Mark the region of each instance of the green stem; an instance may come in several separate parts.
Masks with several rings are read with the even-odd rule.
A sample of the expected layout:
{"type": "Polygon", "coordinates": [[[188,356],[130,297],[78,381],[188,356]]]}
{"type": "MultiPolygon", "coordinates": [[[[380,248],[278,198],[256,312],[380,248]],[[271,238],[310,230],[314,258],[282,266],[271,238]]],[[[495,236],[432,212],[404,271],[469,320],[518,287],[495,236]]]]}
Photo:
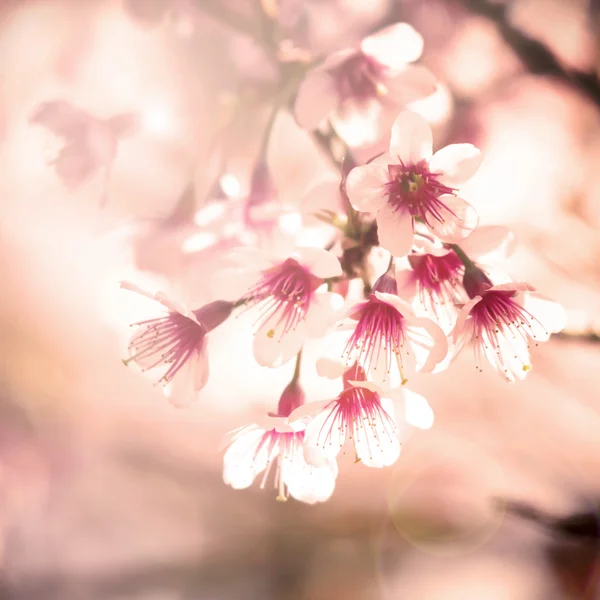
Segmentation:
{"type": "Polygon", "coordinates": [[[449,247],[454,251],[466,268],[476,268],[476,264],[472,261],[460,246],[456,244],[449,244],[449,247]]]}

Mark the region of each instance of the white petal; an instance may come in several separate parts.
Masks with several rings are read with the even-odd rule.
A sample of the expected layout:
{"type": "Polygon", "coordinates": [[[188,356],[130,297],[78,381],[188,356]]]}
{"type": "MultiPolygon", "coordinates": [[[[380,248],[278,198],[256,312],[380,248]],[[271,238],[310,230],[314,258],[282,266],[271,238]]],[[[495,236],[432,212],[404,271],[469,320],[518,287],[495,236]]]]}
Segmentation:
{"type": "Polygon", "coordinates": [[[415,427],[426,430],[432,427],[434,420],[434,413],[426,399],[422,396],[408,389],[404,388],[404,405],[405,419],[407,423],[415,427]]]}
{"type": "Polygon", "coordinates": [[[548,340],[551,334],[560,332],[564,329],[566,316],[563,306],[556,302],[540,294],[533,292],[526,292],[523,296],[523,306],[530,315],[526,329],[533,338],[537,341],[544,341],[548,340]]]}
{"type": "Polygon", "coordinates": [[[328,405],[333,401],[331,400],[324,400],[320,401],[316,401],[307,403],[298,407],[289,415],[288,420],[291,424],[299,420],[303,420],[309,417],[312,419],[328,405]]]}
{"type": "Polygon", "coordinates": [[[406,23],[397,23],[384,28],[362,40],[360,49],[366,54],[372,57],[382,64],[392,69],[401,68],[406,64],[418,60],[423,50],[423,38],[412,26],[406,23]]]}
{"type": "Polygon", "coordinates": [[[397,427],[394,418],[393,405],[390,399],[381,398],[381,409],[377,414],[376,418],[363,414],[354,423],[353,439],[357,455],[366,466],[378,468],[389,466],[395,462],[399,456],[401,450],[397,427]]]}
{"type": "Polygon", "coordinates": [[[265,470],[269,457],[268,446],[264,443],[257,453],[257,449],[265,431],[255,426],[249,426],[239,431],[224,456],[224,470],[223,474],[224,482],[236,489],[243,489],[249,487],[257,475],[265,470]]]}
{"type": "Polygon", "coordinates": [[[350,97],[345,100],[341,107],[330,116],[331,125],[348,146],[352,148],[375,144],[383,136],[382,121],[383,106],[379,97],[361,100],[350,97]]]}
{"type": "Polygon", "coordinates": [[[332,460],[326,461],[318,467],[307,463],[304,458],[301,446],[296,443],[294,449],[290,456],[285,457],[282,462],[281,476],[288,489],[291,496],[298,500],[312,504],[325,501],[332,495],[338,471],[336,462],[332,460]]]}
{"type": "Polygon", "coordinates": [[[410,304],[396,295],[382,292],[374,292],[376,298],[394,307],[402,316],[406,317],[410,317],[414,316],[414,312],[410,304]]]}
{"type": "MultiPolygon", "coordinates": [[[[206,384],[208,380],[209,372],[208,353],[206,347],[205,343],[202,348],[194,352],[173,378],[171,382],[162,389],[173,406],[180,408],[187,406],[192,402],[198,398],[198,394],[206,384]]],[[[163,372],[167,369],[163,368],[163,372]]]]}
{"type": "Polygon", "coordinates": [[[390,145],[390,154],[400,159],[405,165],[412,165],[424,160],[428,160],[432,157],[433,138],[431,129],[427,121],[417,114],[409,111],[404,111],[398,116],[393,124],[390,145]]]}
{"type": "Polygon", "coordinates": [[[464,333],[463,330],[470,313],[474,306],[482,300],[482,296],[476,296],[471,299],[460,309],[456,323],[451,337],[455,339],[455,340],[462,337],[464,333]]]}
{"type": "Polygon", "coordinates": [[[389,179],[388,169],[378,164],[368,164],[356,167],[350,171],[346,180],[346,191],[351,204],[355,210],[366,212],[376,212],[386,203],[385,186],[389,179]]]}
{"type": "Polygon", "coordinates": [[[519,379],[524,379],[527,374],[531,369],[531,364],[527,338],[513,335],[511,332],[505,333],[501,331],[492,340],[488,335],[486,330],[482,333],[482,338],[476,342],[474,348],[477,356],[478,351],[483,350],[484,355],[493,367],[509,382],[513,382],[519,379]]]}
{"type": "Polygon", "coordinates": [[[413,270],[407,269],[398,269],[395,274],[397,285],[397,292],[399,297],[407,301],[411,301],[415,297],[417,289],[417,284],[413,270]]]}
{"type": "Polygon", "coordinates": [[[471,205],[461,198],[453,195],[447,194],[439,197],[439,200],[444,204],[446,208],[441,208],[440,213],[442,218],[441,222],[436,219],[431,218],[431,231],[443,241],[449,243],[459,242],[473,232],[477,226],[479,218],[477,213],[471,205]]]}
{"type": "Polygon", "coordinates": [[[277,367],[287,362],[297,354],[306,340],[305,329],[301,322],[296,328],[284,334],[284,322],[279,322],[279,310],[263,323],[254,336],[253,345],[253,350],[254,356],[259,365],[269,367],[277,367]]]}
{"type": "Polygon", "coordinates": [[[344,361],[325,357],[323,357],[316,360],[316,368],[318,376],[334,379],[341,377],[346,369],[346,365],[344,361]]]}
{"type": "Polygon", "coordinates": [[[149,299],[158,302],[171,312],[179,312],[186,316],[188,312],[187,308],[177,304],[169,299],[165,294],[159,291],[153,294],[144,290],[135,284],[128,281],[120,281],[120,288],[125,290],[130,291],[149,299]]]}
{"type": "Polygon", "coordinates": [[[322,67],[308,73],[299,88],[295,103],[294,109],[296,120],[300,127],[309,131],[317,129],[320,124],[336,107],[339,101],[338,94],[335,86],[335,82],[328,71],[322,67]]]}
{"type": "Polygon", "coordinates": [[[339,260],[332,252],[316,247],[297,247],[293,256],[300,264],[308,269],[315,276],[322,279],[341,276],[342,272],[341,266],[339,260]]]}
{"type": "Polygon", "coordinates": [[[446,336],[441,328],[431,320],[426,318],[417,317],[407,321],[407,336],[411,344],[416,360],[416,367],[418,371],[430,372],[446,357],[448,350],[448,345],[446,336]]]}
{"type": "Polygon", "coordinates": [[[334,459],[340,452],[345,442],[348,433],[346,425],[347,425],[341,417],[337,401],[331,401],[314,418],[308,425],[305,432],[304,449],[304,456],[309,463],[318,466],[322,466],[327,460],[334,459]]]}
{"type": "Polygon", "coordinates": [[[471,144],[452,144],[437,151],[432,157],[429,165],[431,172],[441,174],[440,181],[449,186],[455,187],[469,180],[477,171],[483,159],[480,150],[471,144]]]}
{"type": "Polygon", "coordinates": [[[400,210],[394,210],[390,204],[386,203],[377,213],[378,238],[381,246],[387,250],[394,256],[401,257],[406,255],[411,251],[414,237],[413,228],[413,221],[411,216],[408,212],[400,210]]]}

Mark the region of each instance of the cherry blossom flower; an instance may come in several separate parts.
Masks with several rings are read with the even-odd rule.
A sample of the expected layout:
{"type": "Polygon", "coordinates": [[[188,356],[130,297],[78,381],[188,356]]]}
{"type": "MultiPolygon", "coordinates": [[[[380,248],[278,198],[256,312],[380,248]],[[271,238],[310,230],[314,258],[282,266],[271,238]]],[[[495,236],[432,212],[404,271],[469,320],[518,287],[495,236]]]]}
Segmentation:
{"type": "Polygon", "coordinates": [[[258,475],[264,472],[260,485],[263,489],[274,464],[275,466],[275,487],[278,492],[277,501],[286,501],[289,495],[296,499],[310,504],[326,501],[332,495],[338,471],[336,460],[322,460],[320,465],[307,464],[304,454],[305,424],[303,420],[297,420],[292,425],[288,419],[289,414],[304,402],[304,394],[297,383],[292,382],[283,393],[278,408],[277,414],[270,414],[258,423],[245,426],[231,433],[231,439],[224,457],[224,482],[236,489],[244,489],[250,487],[258,475]]]}
{"type": "Polygon", "coordinates": [[[193,311],[175,303],[160,292],[153,295],[128,282],[121,282],[122,288],[156,301],[157,307],[167,314],[132,324],[137,330],[130,340],[128,347],[129,356],[123,360],[125,365],[133,363],[154,377],[159,376],[157,383],[163,384],[166,393],[171,399],[173,403],[180,406],[188,403],[208,383],[209,367],[207,345],[207,334],[216,328],[228,318],[234,307],[233,303],[220,300],[213,302],[193,311]]]}
{"type": "Polygon", "coordinates": [[[128,113],[120,114],[107,119],[95,117],[65,101],[58,100],[41,103],[31,117],[29,122],[44,126],[57,136],[64,138],[65,144],[56,157],[49,164],[54,165],[59,177],[67,188],[71,190],[81,185],[91,178],[101,169],[105,169],[105,183],[100,205],[105,204],[107,197],[107,184],[111,167],[115,158],[120,138],[131,132],[136,123],[135,115],[128,113]]]}
{"type": "Polygon", "coordinates": [[[476,212],[466,201],[456,195],[456,186],[465,182],[474,175],[481,161],[480,151],[471,144],[453,144],[441,149],[432,156],[432,134],[429,124],[418,114],[406,111],[400,114],[393,126],[390,144],[390,153],[377,158],[370,163],[355,168],[349,173],[346,183],[346,189],[350,202],[357,211],[376,213],[379,243],[393,255],[400,257],[407,255],[412,249],[416,222],[423,223],[429,231],[445,242],[456,242],[466,237],[475,229],[478,219],[476,212]]]}
{"type": "MultiPolygon", "coordinates": [[[[468,299],[462,283],[465,268],[461,259],[452,248],[422,240],[421,252],[408,255],[405,259],[405,266],[396,269],[397,294],[403,299],[411,303],[417,314],[433,318],[447,333],[455,324],[459,309],[468,299]]],[[[488,255],[507,243],[512,237],[510,232],[506,227],[487,226],[478,228],[469,237],[461,243],[461,249],[471,259],[477,259],[481,256],[488,255]]]]}
{"type": "Polygon", "coordinates": [[[332,54],[320,65],[309,72],[299,89],[295,106],[296,118],[301,127],[309,130],[316,129],[323,120],[328,117],[338,132],[348,144],[356,146],[374,142],[378,138],[377,123],[384,105],[401,109],[407,104],[432,94],[436,88],[435,77],[425,68],[406,64],[419,59],[423,46],[422,36],[406,23],[397,23],[363,39],[358,48],[345,49],[332,54]]]}
{"type": "Polygon", "coordinates": [[[479,268],[467,269],[464,279],[465,288],[470,298],[460,311],[456,325],[451,336],[458,352],[468,341],[473,343],[477,369],[482,370],[482,355],[508,381],[513,382],[517,379],[523,379],[531,368],[530,344],[547,341],[552,333],[560,332],[564,326],[564,309],[557,303],[534,291],[527,283],[510,283],[493,286],[488,277],[479,268]]]}
{"type": "MultiPolygon", "coordinates": [[[[320,375],[332,378],[340,377],[342,369],[356,363],[365,370],[368,378],[381,385],[395,387],[408,381],[408,376],[417,371],[430,372],[444,359],[447,353],[447,339],[441,328],[430,319],[416,316],[411,307],[394,293],[396,286],[394,279],[385,274],[376,283],[372,292],[367,299],[351,308],[346,319],[341,322],[336,333],[336,346],[340,347],[337,332],[349,332],[349,337],[344,336],[344,343],[341,356],[343,363],[329,357],[323,357],[317,361],[317,368],[320,375]]],[[[339,357],[339,352],[334,356],[339,357]]]]}
{"type": "Polygon", "coordinates": [[[427,430],[433,424],[433,413],[426,400],[419,395],[404,388],[398,396],[398,391],[392,392],[366,380],[364,370],[355,365],[344,373],[344,389],[336,399],[310,403],[295,410],[290,416],[290,422],[294,425],[297,419],[304,419],[308,415],[313,416],[306,428],[305,445],[305,456],[311,464],[322,465],[338,456],[348,439],[352,440],[356,459],[371,467],[384,467],[393,464],[400,455],[401,445],[393,399],[388,396],[392,395],[403,403],[404,419],[410,424],[427,430]]]}
{"type": "Polygon", "coordinates": [[[297,354],[306,340],[322,337],[334,323],[337,312],[344,302],[338,294],[318,289],[323,286],[325,279],[337,277],[342,273],[339,261],[333,254],[320,248],[298,247],[284,258],[274,258],[259,249],[246,248],[239,252],[232,252],[227,259],[236,266],[222,269],[213,284],[221,297],[235,299],[258,311],[257,326],[253,347],[255,358],[260,365],[273,367],[284,363],[297,354]]]}

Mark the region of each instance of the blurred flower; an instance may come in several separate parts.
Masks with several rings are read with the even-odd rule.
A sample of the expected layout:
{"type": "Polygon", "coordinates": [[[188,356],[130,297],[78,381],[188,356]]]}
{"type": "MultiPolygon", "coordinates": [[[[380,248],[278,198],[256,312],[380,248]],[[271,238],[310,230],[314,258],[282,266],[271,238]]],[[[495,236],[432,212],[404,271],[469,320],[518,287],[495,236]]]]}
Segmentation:
{"type": "MultiPolygon", "coordinates": [[[[386,397],[390,391],[366,380],[365,370],[355,365],[344,373],[344,389],[336,399],[310,403],[295,410],[290,417],[292,424],[309,415],[313,416],[306,429],[305,448],[305,455],[311,464],[321,465],[335,458],[340,453],[348,438],[352,440],[357,461],[361,461],[367,466],[380,468],[393,464],[400,454],[401,446],[398,429],[395,418],[394,403],[390,397],[386,397]]],[[[408,391],[402,395],[406,420],[419,427],[430,428],[433,421],[433,414],[426,400],[418,395],[408,391]]]]}
{"type": "MultiPolygon", "coordinates": [[[[395,290],[396,284],[392,277],[384,275],[376,283],[367,300],[352,307],[347,318],[340,324],[338,331],[350,331],[349,337],[343,348],[342,359],[347,367],[356,362],[366,373],[368,377],[380,384],[395,387],[408,381],[407,376],[417,371],[432,371],[436,365],[445,358],[447,351],[447,341],[444,333],[439,326],[429,319],[416,316],[410,306],[393,293],[377,291],[382,287],[381,281],[385,281],[387,288],[395,290]]],[[[320,375],[332,378],[340,377],[344,364],[336,360],[324,357],[316,363],[320,375]]]]}
{"type": "Polygon", "coordinates": [[[464,200],[456,195],[456,185],[464,183],[475,174],[481,162],[480,151],[471,144],[453,144],[441,149],[432,156],[432,133],[429,124],[421,117],[414,113],[406,111],[399,115],[393,126],[390,144],[390,154],[385,154],[365,165],[354,168],[348,175],[346,189],[351,203],[357,211],[377,212],[378,235],[381,245],[396,256],[404,256],[410,252],[413,244],[415,221],[423,222],[430,231],[444,241],[451,242],[467,237],[475,228],[478,220],[475,210],[464,200]]]}
{"type": "Polygon", "coordinates": [[[105,185],[101,201],[103,205],[107,198],[107,184],[111,166],[115,158],[119,139],[130,132],[136,124],[136,116],[130,113],[123,113],[107,119],[101,119],[93,116],[65,101],[60,100],[41,103],[30,118],[31,123],[42,125],[58,136],[64,138],[66,144],[49,164],[55,165],[57,173],[67,188],[73,189],[83,184],[101,169],[105,169],[105,185]]]}
{"type": "Polygon", "coordinates": [[[341,304],[341,299],[337,294],[318,290],[327,278],[341,276],[341,266],[334,254],[319,248],[299,247],[285,259],[278,260],[257,249],[246,248],[237,252],[232,252],[227,258],[237,266],[221,270],[216,287],[222,297],[238,298],[240,302],[259,309],[258,329],[254,338],[254,356],[259,364],[273,367],[286,362],[298,353],[306,339],[320,338],[335,321],[336,306],[341,304]]]}
{"type": "Polygon", "coordinates": [[[259,423],[246,426],[232,432],[232,438],[224,457],[224,482],[236,489],[249,488],[258,474],[265,472],[260,485],[263,489],[272,466],[276,462],[275,486],[278,490],[277,501],[287,501],[288,492],[295,499],[312,504],[327,500],[333,492],[338,471],[335,460],[324,460],[317,466],[308,464],[304,457],[305,423],[299,419],[291,425],[288,419],[290,413],[304,402],[304,392],[294,380],[283,392],[278,407],[277,415],[270,414],[259,423]]]}
{"type": "Polygon", "coordinates": [[[401,109],[407,104],[432,94],[436,88],[435,78],[426,68],[406,65],[418,59],[422,52],[423,42],[419,33],[406,23],[397,23],[363,39],[358,49],[341,50],[329,56],[323,63],[309,72],[299,89],[296,101],[295,110],[297,121],[305,129],[316,129],[325,118],[329,117],[337,131],[349,145],[356,146],[374,142],[380,137],[377,122],[382,110],[382,103],[401,109]]]}
{"type": "Polygon", "coordinates": [[[176,304],[160,292],[153,295],[128,282],[122,282],[121,287],[156,301],[162,309],[167,309],[167,315],[138,322],[131,325],[141,328],[132,336],[128,347],[130,356],[123,361],[126,366],[133,362],[139,366],[143,372],[158,370],[162,373],[157,383],[170,384],[177,387],[165,388],[166,394],[170,396],[174,404],[183,405],[194,399],[195,395],[207,384],[209,373],[208,353],[206,336],[229,317],[234,307],[232,303],[224,301],[215,301],[191,312],[186,307],[176,304]]]}
{"type": "Polygon", "coordinates": [[[510,283],[494,286],[487,276],[476,267],[466,269],[464,280],[464,286],[471,300],[461,308],[455,328],[451,336],[457,353],[469,341],[473,342],[477,369],[481,370],[482,354],[499,373],[508,381],[513,382],[517,379],[523,379],[531,368],[529,348],[531,338],[535,343],[547,341],[552,333],[563,330],[565,317],[564,309],[557,303],[535,292],[527,283],[510,283]]]}

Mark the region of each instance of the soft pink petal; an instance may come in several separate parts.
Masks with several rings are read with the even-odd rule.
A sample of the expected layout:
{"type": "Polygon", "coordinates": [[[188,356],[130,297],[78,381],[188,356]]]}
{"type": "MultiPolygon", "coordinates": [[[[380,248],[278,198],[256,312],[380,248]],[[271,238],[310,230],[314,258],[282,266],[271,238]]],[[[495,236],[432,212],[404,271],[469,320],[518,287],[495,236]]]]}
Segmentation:
{"type": "Polygon", "coordinates": [[[477,171],[483,159],[483,156],[479,149],[471,144],[452,144],[437,151],[432,157],[429,165],[432,173],[441,173],[440,181],[449,186],[455,187],[469,180],[477,171]]]}
{"type": "Polygon", "coordinates": [[[377,298],[382,301],[387,303],[394,307],[397,311],[405,317],[414,317],[414,311],[411,305],[407,302],[396,295],[382,292],[377,292],[373,292],[377,298]]]}
{"type": "Polygon", "coordinates": [[[504,256],[508,255],[512,249],[514,237],[510,229],[503,226],[478,226],[465,240],[461,241],[460,246],[470,258],[476,259],[491,253],[504,247],[504,256]]]}
{"type": "Polygon", "coordinates": [[[343,309],[344,304],[344,300],[339,294],[332,292],[320,292],[315,294],[305,317],[306,336],[311,339],[317,339],[323,337],[335,324],[337,317],[343,309]]]}
{"type": "Polygon", "coordinates": [[[442,329],[430,319],[419,317],[407,320],[407,336],[411,344],[417,364],[416,365],[417,370],[425,372],[431,372],[435,367],[439,363],[445,358],[448,352],[448,345],[447,338],[442,329]]]}
{"type": "Polygon", "coordinates": [[[310,504],[327,501],[333,493],[338,470],[336,460],[327,460],[320,466],[311,465],[307,463],[299,448],[298,455],[291,459],[283,457],[282,476],[291,496],[297,500],[310,504]]]}
{"type": "Polygon", "coordinates": [[[411,301],[415,297],[417,290],[417,283],[413,271],[408,269],[402,269],[396,271],[397,292],[399,297],[407,301],[411,301]]]}
{"type": "Polygon", "coordinates": [[[201,348],[197,353],[194,366],[195,375],[194,376],[194,389],[198,391],[202,390],[208,382],[209,374],[209,366],[208,345],[205,340],[201,348]]]}
{"type": "Polygon", "coordinates": [[[258,446],[265,431],[255,426],[249,426],[237,432],[235,439],[224,455],[224,467],[223,476],[224,482],[236,489],[244,489],[250,487],[257,475],[264,471],[270,458],[267,445],[258,446]]]}
{"type": "Polygon", "coordinates": [[[414,237],[413,230],[413,221],[411,216],[408,212],[400,210],[394,210],[391,204],[387,203],[377,212],[378,239],[381,246],[390,252],[393,256],[400,257],[405,256],[411,251],[414,237]]]}
{"type": "Polygon", "coordinates": [[[259,365],[267,367],[277,367],[287,362],[297,354],[306,340],[305,331],[302,323],[298,325],[295,329],[283,334],[283,330],[284,326],[283,322],[278,322],[279,314],[276,313],[263,323],[254,336],[253,345],[253,351],[255,359],[259,365]]]}
{"type": "Polygon", "coordinates": [[[288,420],[291,424],[297,421],[306,419],[308,417],[314,417],[334,401],[330,400],[325,400],[310,402],[302,405],[297,408],[289,415],[288,420]]]}
{"type": "Polygon", "coordinates": [[[342,272],[341,266],[337,257],[331,252],[321,248],[311,247],[297,247],[293,256],[300,264],[304,266],[315,276],[322,279],[341,276],[342,272]]]}
{"type": "Polygon", "coordinates": [[[381,398],[381,412],[374,418],[369,415],[364,414],[354,424],[353,439],[357,455],[366,466],[377,468],[389,466],[395,462],[399,456],[401,449],[398,431],[394,416],[393,405],[389,399],[381,398]]]}
{"type": "Polygon", "coordinates": [[[459,242],[471,234],[477,226],[479,218],[475,209],[463,199],[457,196],[448,194],[440,196],[439,200],[446,206],[440,210],[442,220],[441,222],[436,219],[431,219],[431,231],[443,241],[449,243],[459,242]]]}
{"type": "Polygon", "coordinates": [[[434,75],[426,67],[410,65],[385,80],[383,84],[387,90],[387,98],[391,101],[395,102],[398,106],[403,106],[416,101],[426,98],[434,93],[437,89],[437,81],[434,75]]]}
{"type": "Polygon", "coordinates": [[[404,418],[407,423],[415,427],[422,429],[430,429],[434,421],[434,414],[432,409],[426,399],[422,396],[406,388],[403,389],[404,403],[404,418]]]}
{"type": "Polygon", "coordinates": [[[455,326],[453,332],[450,336],[455,340],[463,336],[463,330],[465,327],[466,322],[469,315],[474,306],[482,300],[482,296],[476,296],[471,299],[460,309],[455,326]]]}
{"type": "Polygon", "coordinates": [[[316,368],[318,376],[334,379],[341,377],[346,369],[346,365],[344,361],[334,359],[326,357],[323,357],[316,360],[316,368]]]}
{"type": "Polygon", "coordinates": [[[397,23],[384,28],[362,40],[361,45],[361,51],[372,57],[382,64],[392,69],[402,68],[405,64],[418,60],[422,53],[424,44],[422,36],[410,25],[406,23],[397,23]]]}
{"type": "Polygon", "coordinates": [[[302,128],[310,131],[316,129],[320,124],[336,107],[338,103],[338,96],[334,81],[329,72],[322,67],[309,72],[299,88],[295,103],[295,116],[298,123],[302,128]]]}
{"type": "Polygon", "coordinates": [[[328,404],[308,425],[306,429],[304,447],[304,455],[307,462],[316,466],[321,466],[328,460],[335,458],[339,453],[344,445],[347,433],[337,408],[337,402],[333,401],[328,404]]]}
{"type": "Polygon", "coordinates": [[[355,210],[367,212],[375,212],[381,208],[386,202],[385,191],[385,185],[389,179],[389,174],[387,168],[377,164],[369,164],[353,168],[348,175],[346,182],[346,191],[351,204],[355,210]]]}
{"type": "Polygon", "coordinates": [[[427,121],[417,114],[409,111],[404,111],[396,119],[393,125],[390,143],[390,154],[399,158],[405,165],[412,165],[424,160],[428,160],[432,157],[433,138],[431,129],[427,121]]]}
{"type": "Polygon", "coordinates": [[[383,136],[382,121],[383,106],[379,97],[360,99],[349,97],[343,103],[330,117],[331,124],[340,137],[344,140],[349,147],[356,148],[374,144],[383,136]]]}
{"type": "Polygon", "coordinates": [[[532,336],[537,341],[546,341],[552,333],[558,333],[564,329],[566,316],[565,311],[562,305],[538,293],[532,292],[526,292],[523,296],[523,306],[527,312],[531,315],[528,325],[528,330],[532,336]]]}
{"type": "Polygon", "coordinates": [[[339,180],[327,181],[318,184],[307,192],[300,202],[300,209],[303,219],[303,223],[308,227],[322,223],[314,216],[321,211],[327,210],[336,213],[343,211],[343,205],[341,197],[339,180]]]}

